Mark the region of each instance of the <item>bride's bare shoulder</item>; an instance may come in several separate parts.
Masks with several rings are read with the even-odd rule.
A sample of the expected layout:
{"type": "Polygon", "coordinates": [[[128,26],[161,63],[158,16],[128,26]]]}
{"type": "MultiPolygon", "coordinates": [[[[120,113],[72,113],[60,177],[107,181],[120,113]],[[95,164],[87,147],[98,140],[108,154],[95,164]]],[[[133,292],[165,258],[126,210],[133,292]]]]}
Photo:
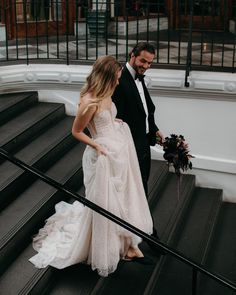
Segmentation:
{"type": "Polygon", "coordinates": [[[88,111],[92,112],[96,112],[98,107],[98,103],[96,101],[91,95],[91,94],[88,93],[84,95],[85,96],[80,97],[79,105],[79,109],[83,112],[87,112],[88,111]]]}
{"type": "Polygon", "coordinates": [[[80,96],[79,105],[89,105],[94,100],[92,96],[90,96],[92,95],[88,93],[86,94],[81,97],[80,96]]]}

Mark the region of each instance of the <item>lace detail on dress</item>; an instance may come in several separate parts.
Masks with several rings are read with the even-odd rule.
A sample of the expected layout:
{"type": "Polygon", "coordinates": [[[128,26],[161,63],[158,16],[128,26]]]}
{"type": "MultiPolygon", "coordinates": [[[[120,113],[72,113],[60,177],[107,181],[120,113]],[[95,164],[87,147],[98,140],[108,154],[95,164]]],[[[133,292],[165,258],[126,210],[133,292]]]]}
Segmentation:
{"type": "Polygon", "coordinates": [[[88,124],[88,128],[90,133],[93,138],[95,138],[99,136],[106,135],[107,131],[110,135],[114,130],[113,131],[114,125],[114,120],[116,116],[117,112],[114,103],[112,103],[112,107],[110,111],[110,109],[105,109],[100,112],[96,113],[92,121],[88,124]]]}

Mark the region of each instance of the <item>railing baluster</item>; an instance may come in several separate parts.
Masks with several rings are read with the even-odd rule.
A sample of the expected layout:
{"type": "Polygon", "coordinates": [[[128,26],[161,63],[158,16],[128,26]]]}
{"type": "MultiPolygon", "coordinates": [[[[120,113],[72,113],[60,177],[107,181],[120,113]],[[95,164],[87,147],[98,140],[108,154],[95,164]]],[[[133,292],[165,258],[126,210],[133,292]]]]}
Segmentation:
{"type": "Polygon", "coordinates": [[[76,42],[76,60],[80,59],[79,58],[78,53],[78,49],[79,33],[79,29],[78,31],[79,23],[79,4],[78,0],[76,0],[75,3],[76,12],[75,13],[75,21],[76,27],[75,31],[76,39],[75,38],[76,42]]]}
{"type": "Polygon", "coordinates": [[[23,1],[23,13],[24,23],[25,33],[25,37],[26,53],[26,60],[28,66],[29,63],[29,53],[28,44],[29,46],[28,41],[28,28],[27,13],[27,1],[23,1]]]}
{"type": "Polygon", "coordinates": [[[169,65],[170,61],[170,47],[171,49],[170,44],[170,25],[168,22],[167,37],[167,42],[168,46],[167,49],[168,47],[167,54],[167,62],[169,65]]]}
{"type": "Polygon", "coordinates": [[[233,48],[233,52],[232,67],[232,73],[235,73],[235,67],[236,53],[236,34],[235,37],[233,48]]]}
{"type": "Polygon", "coordinates": [[[234,28],[234,35],[233,50],[232,66],[232,73],[235,73],[235,69],[236,53],[236,0],[234,0],[232,7],[233,15],[232,13],[233,17],[232,22],[233,20],[235,25],[234,28]]]}
{"type": "Polygon", "coordinates": [[[8,4],[7,4],[6,0],[4,2],[4,17],[5,27],[5,31],[6,45],[5,43],[6,51],[6,58],[7,62],[9,58],[8,45],[8,36],[10,28],[8,26],[9,23],[7,15],[7,8],[8,10],[10,9],[8,4]]]}
{"type": "Polygon", "coordinates": [[[126,16],[125,14],[126,20],[126,60],[128,60],[128,54],[129,56],[128,47],[128,42],[129,38],[128,35],[129,37],[128,31],[129,33],[129,19],[128,8],[126,8],[126,16]]]}
{"type": "Polygon", "coordinates": [[[189,87],[190,85],[189,81],[188,80],[189,75],[191,67],[192,61],[191,62],[192,56],[192,38],[193,20],[193,1],[195,0],[191,0],[189,4],[190,15],[189,28],[189,33],[187,57],[186,65],[185,80],[185,87],[189,87]]]}
{"type": "Polygon", "coordinates": [[[48,4],[44,6],[44,10],[45,24],[46,37],[47,53],[47,59],[49,59],[50,50],[49,43],[49,25],[50,9],[51,5],[48,1],[48,4]]]}
{"type": "Polygon", "coordinates": [[[119,23],[119,19],[117,18],[119,18],[118,14],[120,10],[121,12],[121,6],[120,8],[121,3],[119,3],[113,2],[115,6],[115,17],[114,15],[115,19],[115,33],[116,31],[115,40],[115,55],[117,60],[118,58],[118,39],[119,41],[118,37],[119,27],[118,28],[119,23]]]}
{"type": "MultiPolygon", "coordinates": [[[[70,62],[69,59],[69,21],[67,21],[66,24],[66,60],[68,66],[70,62]]],[[[69,20],[69,1],[67,0],[66,3],[66,19],[69,20]]]]}
{"type": "Polygon", "coordinates": [[[147,17],[146,29],[147,33],[147,37],[146,39],[148,43],[150,40],[149,28],[150,24],[150,2],[147,2],[145,7],[144,12],[147,17]]]}
{"type": "Polygon", "coordinates": [[[89,60],[88,51],[88,39],[89,35],[88,31],[89,33],[88,21],[88,17],[89,13],[88,12],[89,8],[88,6],[86,7],[85,16],[86,20],[85,29],[86,30],[85,34],[86,34],[85,38],[86,48],[86,52],[85,59],[88,60],[89,60]]]}
{"type": "Polygon", "coordinates": [[[138,44],[139,40],[139,9],[138,5],[140,4],[136,4],[135,11],[136,9],[136,41],[138,44]]]}
{"type": "Polygon", "coordinates": [[[59,4],[60,6],[61,7],[61,0],[59,0],[60,1],[60,3],[56,0],[56,2],[54,3],[56,6],[56,32],[57,48],[57,59],[59,59],[59,54],[60,50],[59,49],[59,4]]]}
{"type": "Polygon", "coordinates": [[[16,39],[15,37],[16,41],[16,58],[18,61],[19,57],[19,49],[18,45],[19,47],[18,40],[18,23],[17,16],[16,12],[17,8],[16,0],[14,2],[14,11],[15,21],[15,25],[16,39]]]}
{"type": "Polygon", "coordinates": [[[39,40],[38,25],[38,15],[36,12],[35,19],[36,33],[36,44],[37,58],[39,58],[39,40]]]}
{"type": "MultiPolygon", "coordinates": [[[[230,14],[229,13],[229,10],[228,1],[224,1],[224,11],[226,11],[226,14],[223,15],[223,23],[224,23],[223,27],[223,31],[226,32],[227,30],[227,20],[226,15],[230,14]]],[[[222,69],[224,65],[225,49],[225,35],[223,35],[222,49],[221,64],[222,69]]]]}
{"type": "Polygon", "coordinates": [[[110,11],[110,6],[109,8],[110,1],[106,1],[106,6],[105,21],[105,44],[106,49],[105,51],[107,56],[108,54],[108,22],[109,18],[108,18],[110,11]]]}
{"type": "Polygon", "coordinates": [[[160,16],[159,18],[160,14],[160,5],[158,2],[157,7],[157,24],[156,33],[157,45],[156,47],[157,51],[157,55],[156,59],[157,58],[156,62],[159,63],[160,59],[160,55],[159,52],[160,54],[159,48],[160,50],[160,16]]]}

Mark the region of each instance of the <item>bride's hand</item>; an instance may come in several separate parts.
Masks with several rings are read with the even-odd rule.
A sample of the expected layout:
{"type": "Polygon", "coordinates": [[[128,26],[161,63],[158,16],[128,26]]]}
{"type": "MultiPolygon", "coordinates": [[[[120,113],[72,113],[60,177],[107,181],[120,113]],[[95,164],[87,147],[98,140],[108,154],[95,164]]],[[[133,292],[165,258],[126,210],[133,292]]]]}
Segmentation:
{"type": "Polygon", "coordinates": [[[122,123],[123,125],[123,120],[116,118],[115,117],[115,121],[119,123],[122,123]]]}
{"type": "Polygon", "coordinates": [[[97,145],[95,148],[97,152],[98,156],[101,155],[105,155],[106,157],[107,153],[107,150],[103,147],[101,145],[97,145]]]}

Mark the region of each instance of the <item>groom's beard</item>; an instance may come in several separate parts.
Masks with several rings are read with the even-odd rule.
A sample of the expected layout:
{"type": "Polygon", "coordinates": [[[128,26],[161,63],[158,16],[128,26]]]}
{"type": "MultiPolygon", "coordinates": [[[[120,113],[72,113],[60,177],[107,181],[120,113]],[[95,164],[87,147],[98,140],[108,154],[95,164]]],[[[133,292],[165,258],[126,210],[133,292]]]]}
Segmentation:
{"type": "Polygon", "coordinates": [[[144,74],[146,70],[147,69],[145,69],[142,67],[136,67],[138,66],[134,67],[134,68],[136,72],[136,73],[140,74],[144,74]]]}
{"type": "Polygon", "coordinates": [[[146,70],[146,68],[141,67],[143,66],[138,66],[137,63],[136,65],[134,61],[133,68],[136,72],[136,73],[140,74],[144,74],[146,70]]]}

